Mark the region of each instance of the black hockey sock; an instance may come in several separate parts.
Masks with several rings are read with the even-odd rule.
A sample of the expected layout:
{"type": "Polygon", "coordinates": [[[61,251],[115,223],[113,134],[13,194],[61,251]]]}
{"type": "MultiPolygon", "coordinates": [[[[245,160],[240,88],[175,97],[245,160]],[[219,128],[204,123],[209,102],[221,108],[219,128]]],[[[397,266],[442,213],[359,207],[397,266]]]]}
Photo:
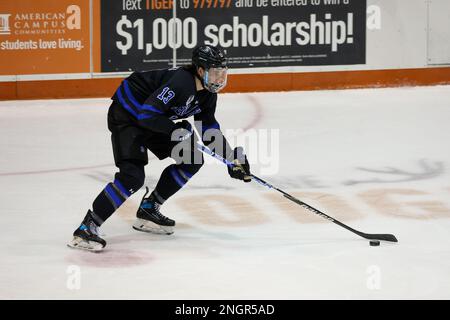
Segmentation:
{"type": "Polygon", "coordinates": [[[183,164],[179,165],[170,165],[163,171],[155,189],[151,195],[158,203],[162,204],[184,186],[195,173],[200,169],[201,165],[190,165],[183,164]]]}
{"type": "Polygon", "coordinates": [[[131,194],[129,190],[126,189],[118,179],[115,179],[113,183],[109,183],[96,198],[93,203],[93,211],[92,215],[93,219],[96,223],[99,226],[111,216],[122,204],[131,194]]]}

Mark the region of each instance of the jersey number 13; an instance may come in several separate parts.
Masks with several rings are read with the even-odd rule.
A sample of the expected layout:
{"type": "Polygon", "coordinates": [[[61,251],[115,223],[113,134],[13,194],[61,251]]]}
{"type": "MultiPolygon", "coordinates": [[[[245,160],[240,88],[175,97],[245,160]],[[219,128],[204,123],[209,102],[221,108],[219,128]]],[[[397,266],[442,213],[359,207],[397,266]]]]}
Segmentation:
{"type": "Polygon", "coordinates": [[[164,87],[162,91],[157,97],[159,100],[163,101],[164,104],[167,104],[175,95],[175,93],[168,87],[164,87]]]}

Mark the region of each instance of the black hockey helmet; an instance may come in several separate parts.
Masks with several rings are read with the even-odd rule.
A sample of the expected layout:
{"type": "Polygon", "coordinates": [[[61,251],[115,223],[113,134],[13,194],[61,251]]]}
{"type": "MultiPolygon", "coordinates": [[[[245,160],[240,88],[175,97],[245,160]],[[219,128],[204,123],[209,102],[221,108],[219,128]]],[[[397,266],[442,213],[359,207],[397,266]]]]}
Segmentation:
{"type": "Polygon", "coordinates": [[[208,45],[202,45],[195,48],[192,55],[192,64],[197,68],[201,67],[205,71],[202,78],[197,72],[196,75],[200,80],[204,88],[213,93],[216,93],[226,86],[227,78],[227,60],[224,53],[219,48],[208,45]]]}
{"type": "Polygon", "coordinates": [[[198,67],[203,67],[206,71],[212,67],[223,68],[227,67],[227,60],[224,53],[217,47],[209,45],[202,45],[196,47],[193,52],[192,57],[192,64],[198,67]]]}

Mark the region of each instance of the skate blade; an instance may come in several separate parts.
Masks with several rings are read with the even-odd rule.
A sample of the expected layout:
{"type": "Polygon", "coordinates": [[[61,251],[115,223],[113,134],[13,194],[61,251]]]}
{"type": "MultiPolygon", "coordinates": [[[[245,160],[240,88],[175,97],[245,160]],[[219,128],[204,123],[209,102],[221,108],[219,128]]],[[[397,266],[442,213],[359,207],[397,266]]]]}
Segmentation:
{"type": "Polygon", "coordinates": [[[133,229],[144,232],[158,234],[164,234],[169,235],[174,233],[174,228],[171,226],[165,226],[159,225],[150,221],[145,220],[141,219],[138,218],[134,224],[133,229]]]}
{"type": "Polygon", "coordinates": [[[72,241],[66,245],[71,248],[76,249],[94,252],[101,252],[104,248],[102,244],[95,242],[91,241],[87,241],[79,237],[74,237],[72,241]]]}

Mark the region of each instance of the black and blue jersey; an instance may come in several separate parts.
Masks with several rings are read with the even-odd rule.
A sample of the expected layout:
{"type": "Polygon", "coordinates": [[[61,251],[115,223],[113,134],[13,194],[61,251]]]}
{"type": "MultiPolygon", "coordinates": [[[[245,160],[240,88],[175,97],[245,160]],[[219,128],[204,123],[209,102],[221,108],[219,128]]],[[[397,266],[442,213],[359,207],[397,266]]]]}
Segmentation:
{"type": "Polygon", "coordinates": [[[123,81],[115,93],[112,99],[118,102],[129,114],[132,121],[142,128],[156,132],[170,135],[174,128],[174,120],[187,118],[193,116],[195,121],[202,121],[202,132],[212,128],[220,129],[220,126],[215,117],[215,113],[217,100],[217,94],[204,90],[197,91],[194,76],[190,71],[182,67],[178,68],[155,70],[140,72],[135,72],[123,81]]]}

